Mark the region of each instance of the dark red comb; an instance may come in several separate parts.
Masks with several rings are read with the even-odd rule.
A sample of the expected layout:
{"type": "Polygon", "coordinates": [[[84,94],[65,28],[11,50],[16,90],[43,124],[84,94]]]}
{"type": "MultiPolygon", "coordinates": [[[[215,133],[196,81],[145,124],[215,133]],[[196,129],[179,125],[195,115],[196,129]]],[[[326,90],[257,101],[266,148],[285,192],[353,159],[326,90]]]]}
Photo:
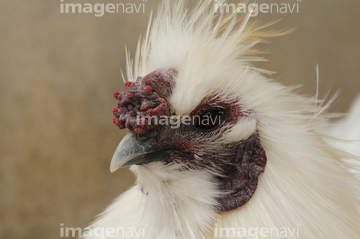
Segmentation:
{"type": "Polygon", "coordinates": [[[149,122],[147,117],[158,116],[156,117],[165,116],[171,116],[171,111],[170,106],[166,99],[171,94],[175,81],[174,79],[177,74],[177,71],[172,69],[165,70],[163,69],[159,69],[143,77],[138,77],[135,82],[125,81],[125,90],[122,92],[115,92],[114,96],[117,100],[118,106],[113,109],[114,118],[112,122],[121,129],[128,128],[138,134],[145,134],[150,130],[159,127],[153,123],[155,122],[149,122]]]}

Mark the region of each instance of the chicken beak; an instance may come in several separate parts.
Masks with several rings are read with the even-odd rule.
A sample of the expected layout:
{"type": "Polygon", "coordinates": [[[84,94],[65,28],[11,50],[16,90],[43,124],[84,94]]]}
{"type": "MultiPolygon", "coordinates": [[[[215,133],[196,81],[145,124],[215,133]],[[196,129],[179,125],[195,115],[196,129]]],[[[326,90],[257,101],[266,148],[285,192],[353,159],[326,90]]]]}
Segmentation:
{"type": "Polygon", "coordinates": [[[125,167],[136,164],[153,162],[151,161],[155,160],[147,154],[157,151],[150,142],[146,141],[140,142],[137,138],[135,133],[129,132],[122,140],[115,151],[111,161],[110,167],[110,171],[113,172],[122,167],[125,167]]]}

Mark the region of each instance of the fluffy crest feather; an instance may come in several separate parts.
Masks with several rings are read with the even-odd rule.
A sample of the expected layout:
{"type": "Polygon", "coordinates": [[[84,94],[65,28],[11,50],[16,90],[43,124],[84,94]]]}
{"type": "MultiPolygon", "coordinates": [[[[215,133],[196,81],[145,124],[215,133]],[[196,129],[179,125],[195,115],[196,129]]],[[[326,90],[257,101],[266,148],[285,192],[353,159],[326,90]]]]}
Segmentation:
{"type": "Polygon", "coordinates": [[[288,33],[292,30],[282,31],[274,31],[266,29],[278,21],[274,21],[265,23],[257,22],[249,22],[251,14],[244,15],[236,12],[230,13],[223,11],[218,11],[218,7],[222,4],[210,0],[200,1],[179,0],[175,5],[173,1],[163,1],[158,10],[157,16],[154,21],[151,13],[146,34],[143,40],[140,36],[134,60],[131,59],[127,50],[127,80],[133,81],[138,76],[151,72],[160,66],[165,68],[168,64],[176,68],[184,59],[194,49],[198,50],[213,48],[216,41],[216,46],[222,49],[224,58],[240,58],[244,64],[263,60],[263,57],[251,55],[260,51],[253,49],[254,45],[268,38],[283,35],[288,33]]]}

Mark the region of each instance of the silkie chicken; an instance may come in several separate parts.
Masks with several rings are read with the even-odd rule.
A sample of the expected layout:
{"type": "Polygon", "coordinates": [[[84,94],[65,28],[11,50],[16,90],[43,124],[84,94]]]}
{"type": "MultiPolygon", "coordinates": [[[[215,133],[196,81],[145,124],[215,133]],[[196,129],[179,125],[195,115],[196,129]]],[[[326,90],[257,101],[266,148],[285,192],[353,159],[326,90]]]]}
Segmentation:
{"type": "MultiPolygon", "coordinates": [[[[253,47],[262,40],[279,34],[266,29],[272,24],[259,25],[250,21],[250,14],[224,13],[215,10],[213,1],[164,1],[159,6],[157,17],[150,21],[145,37],[139,40],[134,62],[127,57],[127,79],[124,92],[115,92],[118,106],[114,108],[114,123],[121,129],[127,128],[129,132],[120,143],[111,162],[111,172],[127,165],[136,176],[136,185],[116,199],[89,228],[115,229],[117,233],[111,230],[98,238],[194,239],[211,238],[257,238],[360,239],[359,169],[355,162],[357,157],[332,146],[318,130],[325,127],[334,116],[326,112],[327,104],[315,97],[305,97],[295,92],[296,87],[288,87],[267,78],[267,71],[255,67],[252,63],[263,60],[253,47]]],[[[82,238],[95,238],[90,229],[82,238]]]]}

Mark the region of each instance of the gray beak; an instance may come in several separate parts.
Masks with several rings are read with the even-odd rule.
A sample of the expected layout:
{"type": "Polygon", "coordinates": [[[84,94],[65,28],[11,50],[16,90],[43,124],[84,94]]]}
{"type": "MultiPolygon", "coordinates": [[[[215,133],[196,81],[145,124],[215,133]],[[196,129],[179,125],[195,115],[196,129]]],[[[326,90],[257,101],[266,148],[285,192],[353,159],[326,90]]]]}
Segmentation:
{"type": "Polygon", "coordinates": [[[152,146],[151,142],[147,141],[139,142],[137,138],[135,133],[129,132],[122,140],[115,151],[111,161],[110,167],[110,171],[113,172],[122,167],[126,167],[131,165],[143,163],[148,163],[156,160],[156,157],[151,157],[151,153],[158,151],[152,146]]]}

